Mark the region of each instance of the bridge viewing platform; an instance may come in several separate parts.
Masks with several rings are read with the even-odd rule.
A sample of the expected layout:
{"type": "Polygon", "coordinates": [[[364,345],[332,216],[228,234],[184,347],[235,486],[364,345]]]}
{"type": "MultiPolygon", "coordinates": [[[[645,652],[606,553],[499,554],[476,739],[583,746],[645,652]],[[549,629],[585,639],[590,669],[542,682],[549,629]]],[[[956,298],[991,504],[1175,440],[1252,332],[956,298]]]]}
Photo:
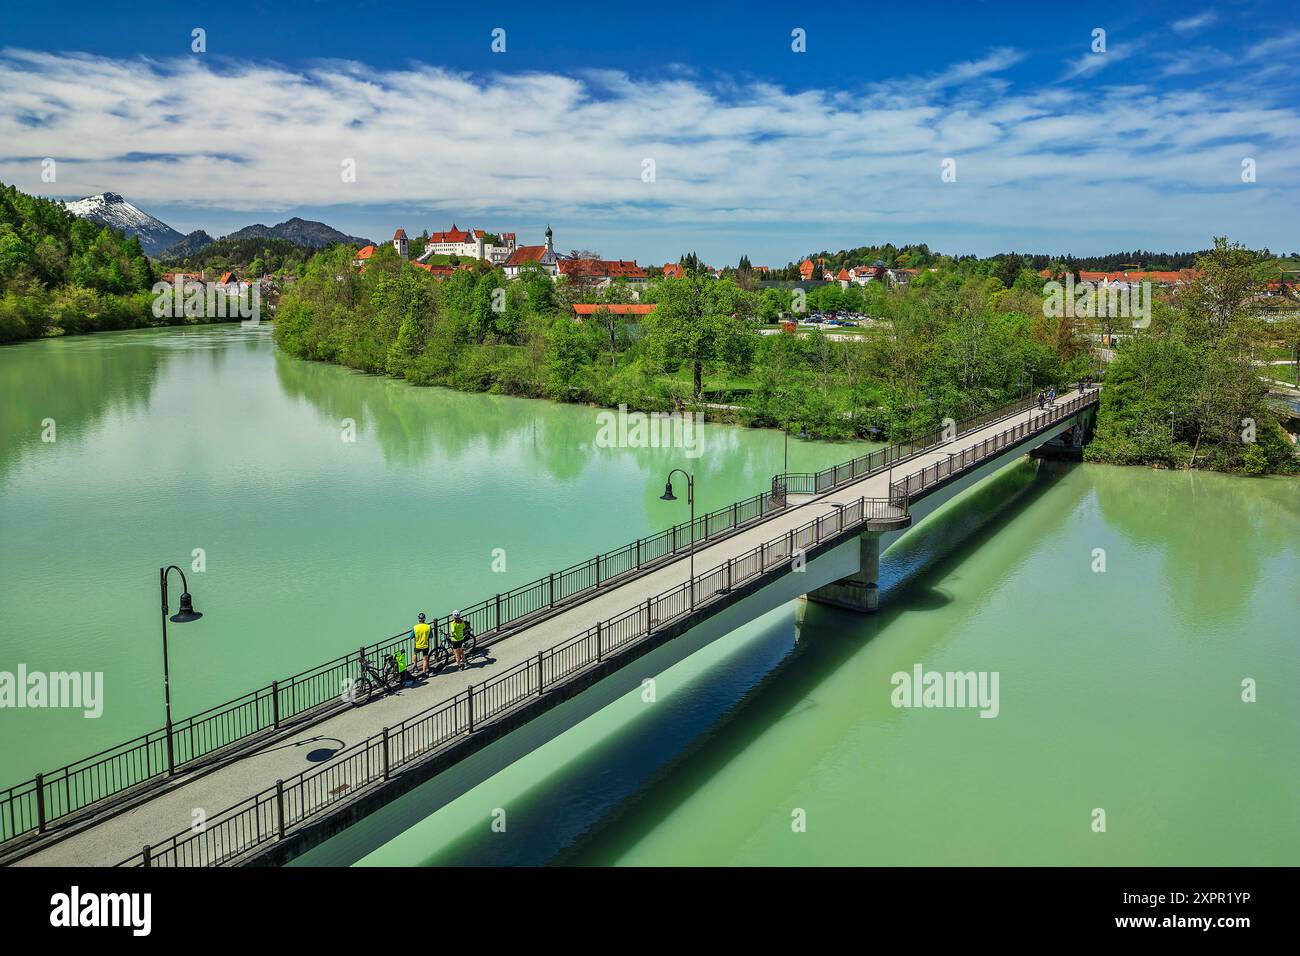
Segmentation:
{"type": "MultiPolygon", "coordinates": [[[[340,847],[335,861],[354,859],[365,850],[346,846],[348,827],[367,816],[377,821],[367,839],[390,837],[719,636],[800,595],[865,611],[874,609],[878,556],[912,524],[970,485],[1071,428],[1084,428],[1099,393],[1068,391],[1046,410],[1024,401],[871,453],[813,475],[778,475],[768,491],[472,606],[466,612],[479,636],[479,649],[464,670],[444,672],[356,707],[340,697],[345,683],[359,673],[359,653],[351,654],[94,757],[0,792],[0,862],[44,866],[130,865],[173,866],[284,863],[329,841],[340,847]]],[[[362,649],[372,664],[399,646],[411,657],[410,637],[402,634],[362,649]]]]}

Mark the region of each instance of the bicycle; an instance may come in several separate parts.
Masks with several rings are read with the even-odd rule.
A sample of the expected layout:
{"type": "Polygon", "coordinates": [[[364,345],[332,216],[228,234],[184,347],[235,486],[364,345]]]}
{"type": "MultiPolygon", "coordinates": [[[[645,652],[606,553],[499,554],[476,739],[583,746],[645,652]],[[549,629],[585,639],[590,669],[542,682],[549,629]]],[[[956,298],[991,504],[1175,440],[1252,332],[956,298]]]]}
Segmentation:
{"type": "MultiPolygon", "coordinates": [[[[442,636],[432,650],[431,659],[431,671],[440,672],[453,658],[450,639],[442,636]]],[[[471,627],[466,623],[466,636],[460,643],[463,653],[463,660],[468,660],[476,648],[476,638],[471,627]]]]}
{"type": "Polygon", "coordinates": [[[349,701],[354,706],[358,706],[369,701],[379,691],[387,693],[400,686],[401,677],[394,654],[387,654],[385,658],[382,672],[363,656],[361,660],[361,670],[360,675],[350,688],[349,701]]]}

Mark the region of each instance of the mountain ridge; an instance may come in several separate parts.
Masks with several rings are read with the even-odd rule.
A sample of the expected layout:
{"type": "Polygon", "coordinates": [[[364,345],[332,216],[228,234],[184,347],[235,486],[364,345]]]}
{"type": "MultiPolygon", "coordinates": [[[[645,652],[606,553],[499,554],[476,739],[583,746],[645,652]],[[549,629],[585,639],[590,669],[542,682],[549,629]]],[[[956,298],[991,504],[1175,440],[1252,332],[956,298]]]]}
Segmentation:
{"type": "MultiPolygon", "coordinates": [[[[57,200],[62,207],[77,217],[119,230],[129,237],[137,236],[145,253],[154,258],[175,259],[193,255],[217,240],[203,229],[197,229],[186,235],[135,206],[118,193],[105,192],[75,200],[57,200]]],[[[225,235],[222,239],[241,240],[256,238],[284,239],[301,246],[317,248],[339,243],[352,243],[361,246],[372,244],[370,239],[348,235],[322,222],[294,216],[273,226],[255,223],[225,235]]]]}
{"type": "Polygon", "coordinates": [[[63,208],[80,218],[102,226],[108,226],[122,232],[128,237],[135,236],[139,238],[141,247],[147,255],[157,256],[170,246],[183,238],[182,234],[167,224],[130,203],[117,193],[106,192],[101,194],[83,197],[77,200],[59,202],[63,208]]]}

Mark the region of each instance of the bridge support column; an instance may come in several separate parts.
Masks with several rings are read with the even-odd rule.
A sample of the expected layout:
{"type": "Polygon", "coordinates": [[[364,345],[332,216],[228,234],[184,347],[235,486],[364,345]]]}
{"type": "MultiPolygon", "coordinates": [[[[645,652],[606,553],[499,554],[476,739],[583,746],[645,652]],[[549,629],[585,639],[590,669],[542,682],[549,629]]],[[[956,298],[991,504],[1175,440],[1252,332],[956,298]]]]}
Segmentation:
{"type": "Polygon", "coordinates": [[[878,586],[881,532],[865,531],[859,537],[860,569],[855,574],[808,592],[805,596],[809,600],[866,613],[875,612],[879,607],[878,586]]]}

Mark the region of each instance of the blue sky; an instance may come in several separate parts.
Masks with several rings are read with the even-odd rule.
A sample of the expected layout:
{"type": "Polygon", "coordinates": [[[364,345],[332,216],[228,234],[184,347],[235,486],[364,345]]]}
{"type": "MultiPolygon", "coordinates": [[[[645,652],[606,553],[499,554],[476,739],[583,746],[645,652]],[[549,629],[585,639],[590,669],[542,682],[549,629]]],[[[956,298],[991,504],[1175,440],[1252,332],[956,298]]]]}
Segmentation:
{"type": "Polygon", "coordinates": [[[922,241],[951,252],[1202,249],[1216,233],[1283,252],[1300,248],[1294,225],[1300,218],[1300,27],[1291,4],[1266,2],[1013,7],[983,2],[878,8],[860,5],[496,4],[53,4],[17,0],[0,25],[0,179],[41,194],[71,197],[111,189],[184,231],[201,227],[214,234],[301,214],[374,239],[457,225],[518,232],[522,241],[537,242],[549,221],[559,246],[658,263],[692,249],[720,265],[747,253],[756,263],[780,264],[821,248],[922,241]],[[56,182],[41,181],[43,158],[57,161],[56,182]],[[192,51],[192,29],[206,30],[206,51],[192,51]],[[794,30],[806,31],[806,53],[792,50],[794,30]],[[492,52],[494,29],[504,30],[505,52],[492,52]]]}

